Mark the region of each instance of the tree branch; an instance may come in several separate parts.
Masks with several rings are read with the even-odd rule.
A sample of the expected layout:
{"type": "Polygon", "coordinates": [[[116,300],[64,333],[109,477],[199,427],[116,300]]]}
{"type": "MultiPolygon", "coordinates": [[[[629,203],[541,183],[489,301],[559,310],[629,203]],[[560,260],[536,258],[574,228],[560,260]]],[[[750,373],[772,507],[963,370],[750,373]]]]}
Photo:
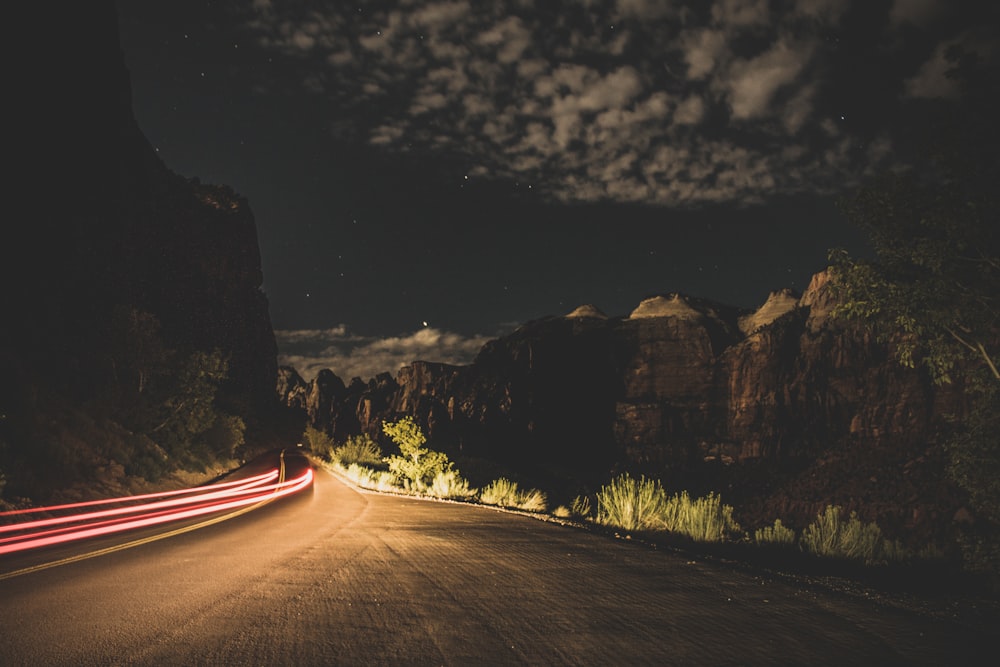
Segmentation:
{"type": "Polygon", "coordinates": [[[993,374],[996,379],[1000,381],[1000,372],[985,349],[981,342],[977,342],[977,346],[979,351],[985,360],[993,374]]]}

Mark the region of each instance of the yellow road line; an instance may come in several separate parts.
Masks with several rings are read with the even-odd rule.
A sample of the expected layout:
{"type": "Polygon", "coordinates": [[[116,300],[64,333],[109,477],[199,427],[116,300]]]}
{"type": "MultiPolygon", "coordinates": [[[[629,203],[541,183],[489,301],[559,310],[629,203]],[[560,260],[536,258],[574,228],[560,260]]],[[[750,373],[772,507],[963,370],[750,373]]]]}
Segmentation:
{"type": "MultiPolygon", "coordinates": [[[[272,497],[225,515],[219,516],[202,522],[163,533],[102,549],[5,573],[0,573],[0,580],[6,579],[113,553],[189,532],[225,521],[242,515],[258,508],[272,501],[272,497]]],[[[279,484],[284,481],[285,475],[284,449],[280,454],[279,476],[279,484]]]]}

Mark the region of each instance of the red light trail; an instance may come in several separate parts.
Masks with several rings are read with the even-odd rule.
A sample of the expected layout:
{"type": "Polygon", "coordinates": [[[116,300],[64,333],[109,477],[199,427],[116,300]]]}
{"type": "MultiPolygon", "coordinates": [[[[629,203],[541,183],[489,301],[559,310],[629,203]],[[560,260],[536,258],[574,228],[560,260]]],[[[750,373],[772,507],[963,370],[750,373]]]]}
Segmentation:
{"type": "Polygon", "coordinates": [[[68,515],[22,522],[0,526],[0,554],[10,553],[172,522],[220,512],[243,508],[293,494],[310,486],[315,475],[309,467],[300,476],[285,480],[283,458],[281,467],[260,475],[236,481],[174,491],[3,512],[0,517],[8,517],[44,513],[76,511],[68,515]],[[87,508],[116,503],[133,503],[127,506],[110,509],[79,512],[87,508]]]}

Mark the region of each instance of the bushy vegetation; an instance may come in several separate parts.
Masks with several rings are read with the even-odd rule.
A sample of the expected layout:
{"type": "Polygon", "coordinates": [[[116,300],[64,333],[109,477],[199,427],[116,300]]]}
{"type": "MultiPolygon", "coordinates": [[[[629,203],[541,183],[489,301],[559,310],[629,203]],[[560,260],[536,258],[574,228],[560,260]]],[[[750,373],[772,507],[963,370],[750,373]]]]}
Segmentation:
{"type": "Polygon", "coordinates": [[[302,437],[302,441],[314,455],[326,461],[333,461],[333,455],[336,445],[331,436],[320,430],[310,425],[306,425],[302,437]]]}
{"type": "Polygon", "coordinates": [[[741,531],[733,516],[733,508],[722,503],[719,495],[711,494],[701,498],[692,499],[686,491],[669,497],[659,481],[642,477],[638,480],[628,475],[621,475],[600,489],[597,495],[597,523],[631,531],[664,531],[685,535],[697,541],[718,542],[741,531]]]}
{"type": "Polygon", "coordinates": [[[628,475],[621,475],[602,487],[597,494],[597,523],[631,531],[660,530],[665,528],[663,517],[666,504],[666,494],[659,481],[642,477],[637,480],[628,475]]]}
{"type": "Polygon", "coordinates": [[[499,478],[480,490],[478,497],[483,504],[540,512],[545,511],[547,507],[547,495],[536,489],[522,490],[517,483],[506,478],[499,478]]]}
{"type": "Polygon", "coordinates": [[[332,458],[346,466],[353,464],[375,467],[381,467],[384,463],[384,458],[380,447],[371,437],[366,434],[348,437],[343,444],[334,448],[332,452],[332,458]]]}
{"type": "Polygon", "coordinates": [[[426,491],[427,494],[438,498],[449,498],[456,499],[469,498],[475,495],[476,491],[470,488],[469,482],[463,478],[456,470],[448,470],[436,474],[432,482],[428,487],[426,491]]]}
{"type": "Polygon", "coordinates": [[[771,526],[766,526],[758,529],[754,532],[753,543],[759,546],[765,546],[794,547],[797,540],[796,532],[782,523],[780,519],[776,519],[771,526]]]}
{"type": "Polygon", "coordinates": [[[869,565],[878,563],[905,560],[907,551],[898,543],[886,540],[880,528],[874,522],[866,523],[860,520],[855,511],[845,518],[842,509],[838,506],[828,506],[802,533],[801,542],[802,549],[806,552],[818,556],[861,561],[869,565]]]}
{"type": "Polygon", "coordinates": [[[398,490],[395,477],[391,472],[383,470],[375,470],[371,468],[354,463],[345,467],[335,464],[339,471],[351,480],[363,488],[381,491],[393,491],[398,490]]]}
{"type": "MultiPolygon", "coordinates": [[[[944,557],[938,549],[929,547],[918,554],[911,553],[901,542],[886,539],[878,525],[861,521],[855,512],[845,517],[840,506],[828,506],[800,535],[777,519],[771,525],[758,528],[750,535],[743,532],[734,518],[733,506],[724,504],[715,492],[694,499],[685,491],[669,495],[659,480],[622,474],[602,486],[594,496],[577,495],[568,506],[562,505],[551,511],[554,516],[584,520],[626,531],[675,534],[703,543],[751,544],[758,547],[786,549],[790,552],[873,565],[944,557]]],[[[538,489],[523,489],[508,477],[500,477],[478,490],[471,488],[446,455],[425,447],[426,438],[412,418],[406,417],[396,422],[383,422],[383,430],[399,448],[400,454],[383,457],[379,446],[369,436],[354,436],[338,446],[321,431],[307,427],[302,439],[308,441],[313,452],[325,456],[337,470],[362,488],[391,492],[400,491],[444,499],[474,500],[487,505],[537,512],[547,512],[547,495],[538,489]]]]}
{"type": "Polygon", "coordinates": [[[420,493],[424,491],[432,484],[435,477],[452,469],[453,465],[444,453],[431,450],[423,446],[426,442],[426,437],[411,416],[407,416],[396,422],[384,422],[382,427],[385,434],[396,444],[400,451],[400,455],[394,455],[384,458],[390,470],[406,490],[420,493]]]}

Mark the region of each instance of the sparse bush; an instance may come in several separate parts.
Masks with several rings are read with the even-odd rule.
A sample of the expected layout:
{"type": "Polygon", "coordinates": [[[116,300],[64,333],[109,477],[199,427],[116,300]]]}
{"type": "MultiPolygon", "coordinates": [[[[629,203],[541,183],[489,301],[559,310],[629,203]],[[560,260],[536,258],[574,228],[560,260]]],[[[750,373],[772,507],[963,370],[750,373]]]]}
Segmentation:
{"type": "Polygon", "coordinates": [[[352,463],[372,467],[377,467],[383,465],[383,454],[377,443],[367,434],[348,437],[343,444],[334,448],[331,455],[332,459],[341,463],[341,465],[348,466],[352,463]]]}
{"type": "Polygon", "coordinates": [[[444,453],[433,451],[423,447],[427,439],[412,418],[408,416],[394,423],[383,422],[383,430],[400,449],[400,455],[389,456],[385,460],[390,470],[402,483],[407,490],[419,493],[424,492],[437,475],[452,470],[452,464],[444,453]]]}
{"type": "Polygon", "coordinates": [[[449,470],[440,472],[436,475],[426,491],[430,495],[440,498],[468,498],[475,495],[475,490],[471,489],[467,480],[461,477],[457,471],[453,470],[449,470]]]}
{"type": "Polygon", "coordinates": [[[642,477],[637,480],[628,475],[621,475],[604,486],[597,492],[597,508],[596,521],[601,524],[613,526],[626,530],[656,530],[664,528],[663,516],[665,512],[666,494],[659,481],[649,479],[642,477]]]}
{"type": "Polygon", "coordinates": [[[597,522],[626,530],[667,531],[682,534],[699,541],[715,542],[741,530],[733,518],[733,508],[722,503],[720,497],[714,494],[692,500],[686,491],[669,498],[659,482],[642,477],[638,480],[623,474],[603,487],[597,494],[597,522]]]}
{"type": "Polygon", "coordinates": [[[532,511],[545,511],[547,504],[547,499],[544,493],[536,489],[524,490],[519,489],[517,483],[505,478],[498,478],[479,491],[479,501],[486,504],[532,511]]]}
{"type": "Polygon", "coordinates": [[[722,503],[721,497],[713,493],[701,498],[692,500],[686,491],[670,497],[667,502],[664,522],[666,530],[686,535],[697,541],[710,542],[717,542],[741,531],[739,526],[733,517],[733,507],[722,503]]]}
{"type": "Polygon", "coordinates": [[[382,470],[374,470],[367,467],[352,463],[345,468],[338,465],[338,469],[347,477],[363,488],[371,489],[381,491],[394,491],[399,489],[395,483],[395,477],[391,472],[382,470]]]}
{"type": "Polygon", "coordinates": [[[803,531],[801,543],[806,552],[819,556],[863,561],[867,564],[874,564],[885,559],[884,540],[880,528],[874,523],[864,523],[858,517],[856,512],[852,512],[846,520],[842,517],[842,509],[838,506],[827,506],[826,510],[821,514],[803,531]]]}
{"type": "Polygon", "coordinates": [[[313,454],[327,461],[332,461],[335,444],[332,438],[326,433],[309,425],[307,425],[301,438],[313,454]]]}
{"type": "Polygon", "coordinates": [[[564,505],[559,505],[552,511],[552,515],[558,518],[569,518],[573,515],[570,509],[564,505]]]}
{"type": "Polygon", "coordinates": [[[572,515],[584,519],[590,518],[592,512],[592,508],[590,498],[587,496],[576,496],[573,500],[569,509],[572,515]]]}
{"type": "Polygon", "coordinates": [[[782,524],[781,519],[776,519],[772,526],[768,526],[758,529],[754,532],[754,543],[759,546],[775,546],[790,547],[795,545],[796,541],[796,534],[794,530],[782,524]]]}

